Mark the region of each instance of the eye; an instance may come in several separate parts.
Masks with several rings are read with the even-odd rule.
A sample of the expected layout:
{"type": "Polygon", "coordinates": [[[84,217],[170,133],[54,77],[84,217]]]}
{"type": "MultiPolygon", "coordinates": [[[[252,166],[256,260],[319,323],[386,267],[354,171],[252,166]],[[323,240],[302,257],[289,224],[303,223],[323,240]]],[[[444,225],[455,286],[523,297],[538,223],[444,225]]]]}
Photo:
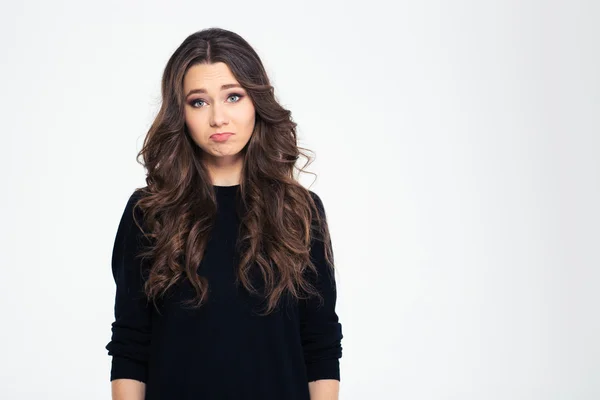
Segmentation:
{"type": "Polygon", "coordinates": [[[237,93],[233,93],[229,95],[228,99],[232,97],[238,97],[238,100],[234,101],[234,103],[236,103],[240,101],[243,96],[243,95],[237,93]]]}
{"type": "MultiPolygon", "coordinates": [[[[204,100],[199,98],[200,99],[195,99],[190,101],[189,104],[194,108],[200,108],[204,106],[202,105],[198,105],[199,102],[204,103],[206,102],[204,100]]],[[[233,98],[237,97],[237,100],[229,102],[232,103],[236,103],[240,101],[244,96],[244,95],[237,93],[233,93],[228,96],[228,100],[232,98],[233,96],[233,98]]]]}
{"type": "Polygon", "coordinates": [[[204,100],[200,99],[193,99],[195,100],[191,100],[189,104],[193,107],[196,108],[200,108],[200,106],[196,106],[197,103],[200,102],[204,102],[204,100]]]}

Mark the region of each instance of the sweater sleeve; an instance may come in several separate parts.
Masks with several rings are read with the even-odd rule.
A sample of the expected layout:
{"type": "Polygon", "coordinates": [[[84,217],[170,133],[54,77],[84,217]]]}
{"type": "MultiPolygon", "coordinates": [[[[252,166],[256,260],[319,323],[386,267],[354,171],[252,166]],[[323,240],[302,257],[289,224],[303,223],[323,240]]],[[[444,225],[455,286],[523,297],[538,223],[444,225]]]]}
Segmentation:
{"type": "MultiPolygon", "coordinates": [[[[147,369],[151,332],[151,303],[147,303],[143,290],[142,264],[140,259],[135,256],[144,240],[142,231],[136,225],[133,218],[133,207],[139,198],[139,192],[135,191],[130,197],[121,218],[116,235],[112,255],[112,271],[116,286],[114,313],[115,318],[112,324],[112,335],[111,340],[105,347],[112,359],[110,381],[121,378],[133,379],[143,382],[147,381],[147,369]]],[[[136,212],[136,218],[141,225],[139,208],[136,212]]]]}
{"type": "MultiPolygon", "coordinates": [[[[317,269],[318,273],[315,279],[312,273],[312,282],[320,293],[323,299],[322,303],[315,297],[300,301],[300,321],[301,337],[308,380],[309,382],[321,379],[331,379],[340,380],[339,359],[342,355],[341,341],[342,337],[342,326],[335,311],[336,301],[336,285],[334,272],[326,262],[324,255],[324,242],[313,237],[311,243],[310,256],[317,269]]],[[[321,218],[325,221],[326,216],[322,201],[314,192],[310,191],[320,213],[321,218]]]]}

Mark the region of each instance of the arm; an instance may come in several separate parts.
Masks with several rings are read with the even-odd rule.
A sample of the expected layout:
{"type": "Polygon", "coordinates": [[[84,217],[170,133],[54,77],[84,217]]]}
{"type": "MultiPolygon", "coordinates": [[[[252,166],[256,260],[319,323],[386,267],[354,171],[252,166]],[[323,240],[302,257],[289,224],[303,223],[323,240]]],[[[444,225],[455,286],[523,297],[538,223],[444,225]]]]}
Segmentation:
{"type": "MultiPolygon", "coordinates": [[[[115,239],[112,256],[112,271],[116,286],[116,293],[114,310],[115,320],[112,325],[112,337],[106,348],[112,357],[112,363],[110,380],[113,400],[143,400],[145,393],[145,383],[147,379],[147,366],[151,333],[150,307],[147,303],[143,290],[142,265],[141,260],[136,255],[144,238],[142,233],[135,223],[133,216],[133,207],[138,198],[138,193],[134,192],[129,199],[121,218],[115,239]]],[[[136,210],[136,218],[141,223],[142,219],[139,210],[136,210]]]]}
{"type": "Polygon", "coordinates": [[[111,385],[112,391],[111,389],[112,400],[145,400],[145,383],[136,380],[130,379],[124,379],[120,378],[112,381],[111,385]]]}
{"type": "MultiPolygon", "coordinates": [[[[311,275],[312,282],[324,299],[320,305],[318,297],[300,301],[300,319],[301,335],[311,400],[338,400],[340,378],[339,359],[342,355],[342,328],[335,310],[336,302],[336,285],[334,271],[326,262],[324,253],[325,247],[323,241],[313,238],[311,242],[310,256],[318,271],[316,279],[311,275]]],[[[322,201],[315,193],[311,191],[322,220],[326,222],[326,216],[322,201]]]]}
{"type": "Polygon", "coordinates": [[[339,381],[334,379],[320,379],[320,380],[309,382],[309,391],[311,400],[337,400],[339,397],[339,381]]]}

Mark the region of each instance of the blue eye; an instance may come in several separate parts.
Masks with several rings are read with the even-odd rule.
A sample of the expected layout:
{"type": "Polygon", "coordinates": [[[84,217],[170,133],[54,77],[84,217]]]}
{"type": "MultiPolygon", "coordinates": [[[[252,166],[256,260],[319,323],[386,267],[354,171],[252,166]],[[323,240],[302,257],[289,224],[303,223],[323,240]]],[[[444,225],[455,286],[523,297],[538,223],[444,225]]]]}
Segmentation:
{"type": "Polygon", "coordinates": [[[195,105],[199,102],[204,102],[204,100],[200,99],[196,99],[194,100],[193,100],[189,103],[191,106],[195,108],[200,108],[195,105]]]}
{"type": "Polygon", "coordinates": [[[235,103],[240,101],[243,96],[241,94],[233,93],[227,98],[230,98],[234,96],[236,96],[239,98],[236,102],[235,100],[235,103]]]}
{"type": "MultiPolygon", "coordinates": [[[[206,102],[202,99],[196,99],[192,100],[188,103],[194,108],[200,108],[203,106],[200,106],[196,105],[200,102],[204,103],[206,102]]],[[[238,99],[234,101],[230,102],[231,103],[236,103],[240,101],[244,96],[240,94],[236,93],[233,93],[229,95],[228,98],[229,99],[233,97],[237,97],[238,99]]]]}

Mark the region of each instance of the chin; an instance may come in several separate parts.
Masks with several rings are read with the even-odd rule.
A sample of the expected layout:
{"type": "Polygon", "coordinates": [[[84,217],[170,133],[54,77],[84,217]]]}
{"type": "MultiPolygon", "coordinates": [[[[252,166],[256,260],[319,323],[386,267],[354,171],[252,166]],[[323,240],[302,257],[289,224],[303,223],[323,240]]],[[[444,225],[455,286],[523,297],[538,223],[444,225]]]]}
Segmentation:
{"type": "Polygon", "coordinates": [[[204,151],[214,157],[219,157],[217,158],[236,156],[241,154],[241,149],[227,149],[223,151],[220,151],[211,149],[210,151],[204,151]]]}

